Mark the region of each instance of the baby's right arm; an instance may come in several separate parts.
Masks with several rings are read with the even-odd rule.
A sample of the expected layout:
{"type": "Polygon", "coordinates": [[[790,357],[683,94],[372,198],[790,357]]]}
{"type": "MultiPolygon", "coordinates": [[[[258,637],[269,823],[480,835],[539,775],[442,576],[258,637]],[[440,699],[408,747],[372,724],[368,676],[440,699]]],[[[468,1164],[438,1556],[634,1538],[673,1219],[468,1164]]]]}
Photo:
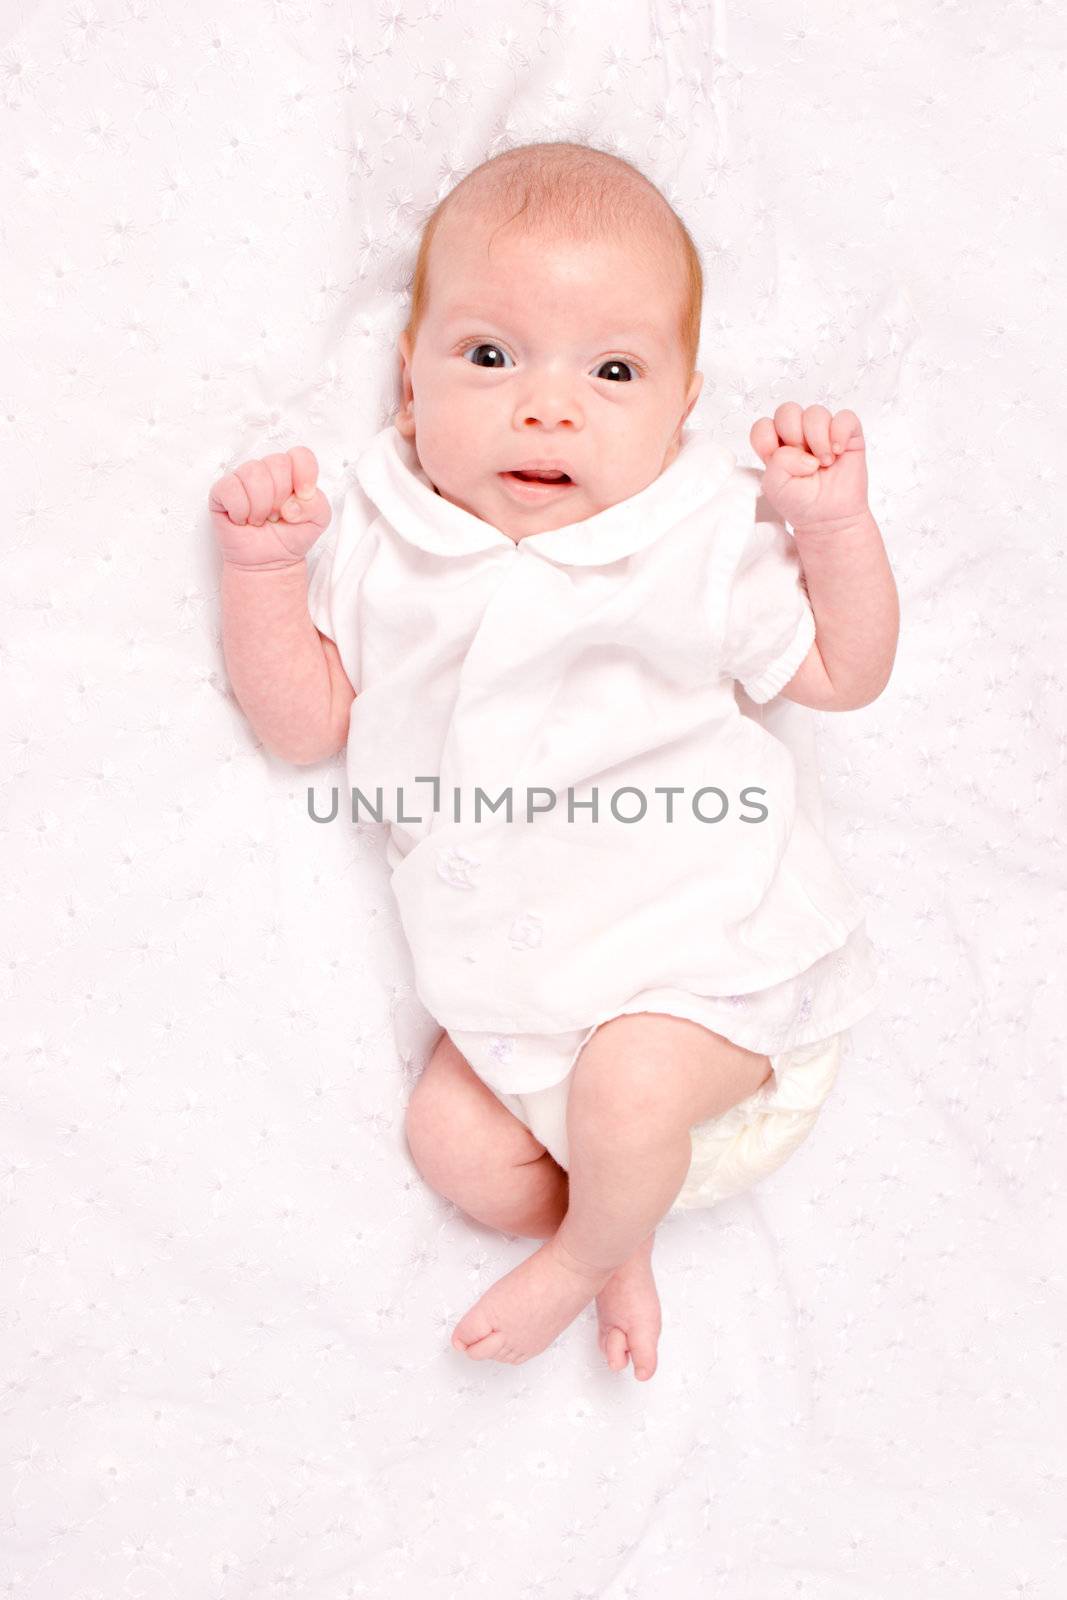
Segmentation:
{"type": "Polygon", "coordinates": [[[306,552],[330,523],[332,512],[326,497],[316,488],[317,464],[310,450],[297,446],[289,452],[246,463],[213,485],[208,502],[223,562],[221,585],[224,659],[235,695],[257,736],[272,753],[302,766],[323,761],[344,746],[354,692],[334,643],[319,632],[308,613],[306,552]]]}

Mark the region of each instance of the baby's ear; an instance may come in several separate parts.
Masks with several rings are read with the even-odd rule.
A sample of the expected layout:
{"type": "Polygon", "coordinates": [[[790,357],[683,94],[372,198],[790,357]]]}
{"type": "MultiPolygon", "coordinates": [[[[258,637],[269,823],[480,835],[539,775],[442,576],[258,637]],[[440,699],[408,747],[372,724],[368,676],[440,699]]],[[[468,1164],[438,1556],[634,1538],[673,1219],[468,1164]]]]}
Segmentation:
{"type": "Polygon", "coordinates": [[[394,426],[408,439],[414,438],[413,395],[410,373],[410,366],[412,349],[409,335],[405,329],[398,342],[398,352],[400,359],[399,387],[401,396],[401,404],[394,417],[394,426]]]}
{"type": "Polygon", "coordinates": [[[394,413],[393,424],[399,433],[408,440],[413,440],[415,435],[415,429],[411,411],[410,404],[405,404],[394,413]]]}

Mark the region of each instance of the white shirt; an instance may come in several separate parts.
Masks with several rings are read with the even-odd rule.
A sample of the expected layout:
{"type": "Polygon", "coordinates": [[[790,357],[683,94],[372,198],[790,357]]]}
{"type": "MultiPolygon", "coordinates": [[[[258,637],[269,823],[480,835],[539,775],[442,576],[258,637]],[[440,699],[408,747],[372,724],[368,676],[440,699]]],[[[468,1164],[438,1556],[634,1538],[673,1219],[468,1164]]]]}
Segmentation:
{"type": "Polygon", "coordinates": [[[584,1027],[646,989],[673,988],[712,998],[721,1009],[721,1033],[762,1054],[813,1042],[854,1023],[877,1004],[875,967],[862,904],[832,858],[819,829],[817,792],[805,804],[793,748],[765,728],[759,711],[796,673],[816,634],[793,537],[758,499],[762,475],[704,434],[688,431],[676,458],[645,490],[580,522],[514,540],[435,492],[410,443],[389,423],[364,451],[335,522],[315,550],[307,603],[316,628],[333,639],[354,689],[346,756],[349,784],[364,796],[356,820],[368,823],[380,798],[393,886],[421,1000],[442,1027],[506,1035],[558,1033],[584,1027]],[[753,709],[738,705],[736,679],[753,709]]]}

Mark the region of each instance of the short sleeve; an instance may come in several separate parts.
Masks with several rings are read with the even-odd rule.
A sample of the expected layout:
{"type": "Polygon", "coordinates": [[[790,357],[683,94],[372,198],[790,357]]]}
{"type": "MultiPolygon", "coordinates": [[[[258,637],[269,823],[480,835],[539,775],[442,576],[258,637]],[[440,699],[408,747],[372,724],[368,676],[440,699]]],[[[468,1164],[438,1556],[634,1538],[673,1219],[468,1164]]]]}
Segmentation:
{"type": "Polygon", "coordinates": [[[816,637],[815,621],[795,544],[784,523],[773,519],[768,503],[761,499],[756,506],[756,515],[734,572],[723,639],[722,670],[740,683],[751,700],[762,704],[776,696],[798,671],[816,637]]]}
{"type": "Polygon", "coordinates": [[[359,595],[361,579],[373,554],[374,540],[368,536],[376,519],[375,511],[358,484],[350,484],[345,492],[339,509],[334,501],[331,524],[308,553],[307,609],[316,628],[335,643],[349,680],[358,693],[361,649],[359,617],[359,595]]]}
{"type": "Polygon", "coordinates": [[[332,578],[337,561],[340,530],[340,519],[335,515],[332,524],[311,549],[307,558],[310,571],[308,583],[307,604],[311,619],[320,632],[337,642],[337,629],[332,615],[331,602],[332,578]]]}

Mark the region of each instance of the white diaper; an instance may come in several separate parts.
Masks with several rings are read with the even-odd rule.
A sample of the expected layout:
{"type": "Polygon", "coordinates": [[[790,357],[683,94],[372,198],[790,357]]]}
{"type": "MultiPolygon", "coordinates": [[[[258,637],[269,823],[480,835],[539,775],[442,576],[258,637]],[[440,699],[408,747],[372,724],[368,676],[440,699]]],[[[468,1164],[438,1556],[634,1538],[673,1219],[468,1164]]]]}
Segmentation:
{"type": "MultiPolygon", "coordinates": [[[[810,1132],[834,1084],[848,1030],[811,1044],[768,1056],[774,1074],[752,1094],[717,1117],[691,1129],[692,1158],[688,1174],[668,1214],[683,1210],[708,1207],[750,1188],[783,1164],[810,1132]]],[[[569,1169],[566,1118],[567,1103],[574,1065],[567,1076],[548,1088],[512,1095],[493,1089],[494,1094],[535,1135],[562,1168],[569,1169]]]]}

